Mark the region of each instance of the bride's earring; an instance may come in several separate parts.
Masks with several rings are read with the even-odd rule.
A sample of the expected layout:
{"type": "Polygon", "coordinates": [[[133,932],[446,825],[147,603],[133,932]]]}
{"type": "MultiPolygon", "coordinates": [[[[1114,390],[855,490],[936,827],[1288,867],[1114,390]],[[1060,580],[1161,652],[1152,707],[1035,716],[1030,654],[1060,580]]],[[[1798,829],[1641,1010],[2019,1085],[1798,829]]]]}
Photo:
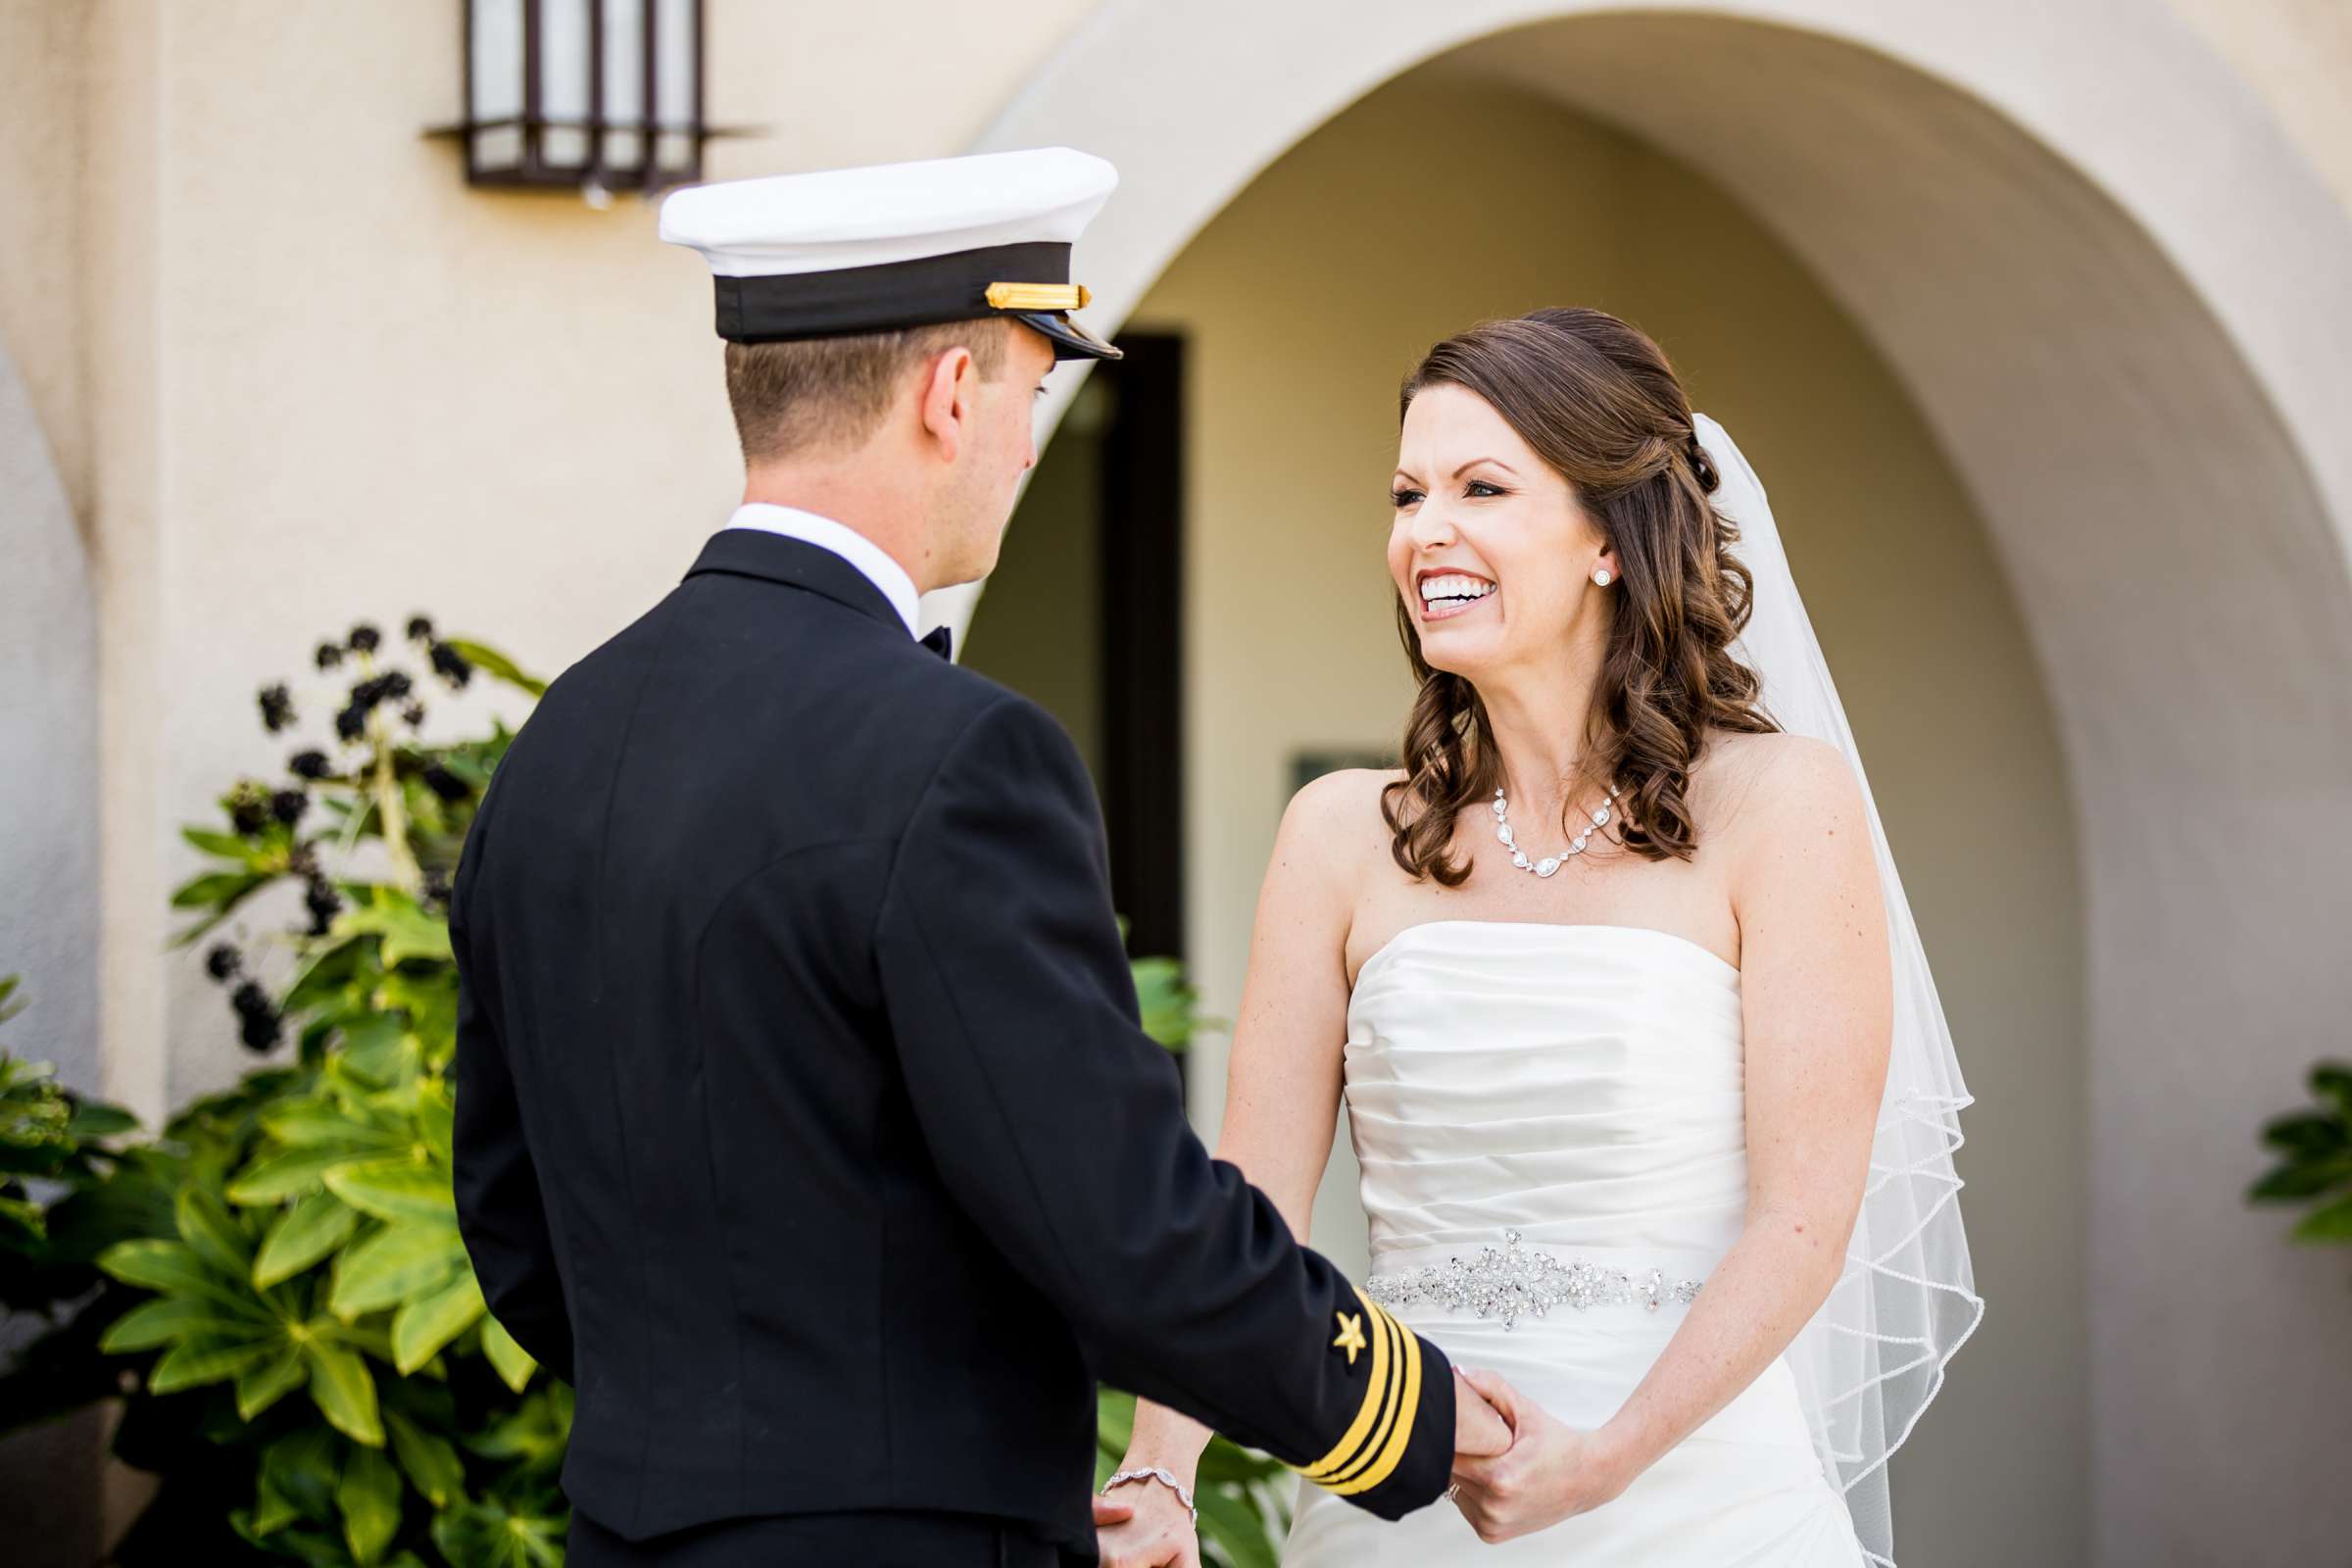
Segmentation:
{"type": "Polygon", "coordinates": [[[1592,580],[1597,585],[1606,586],[1611,580],[1611,574],[1607,568],[1599,567],[1594,570],[1592,580]]]}

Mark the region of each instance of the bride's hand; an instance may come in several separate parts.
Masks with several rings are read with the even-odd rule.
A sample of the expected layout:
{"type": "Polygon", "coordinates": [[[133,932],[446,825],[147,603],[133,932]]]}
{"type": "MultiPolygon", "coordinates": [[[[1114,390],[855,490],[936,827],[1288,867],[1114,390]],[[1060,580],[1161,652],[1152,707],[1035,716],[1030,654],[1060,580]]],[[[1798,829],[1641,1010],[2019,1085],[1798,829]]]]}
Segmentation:
{"type": "Polygon", "coordinates": [[[1564,1426],[1494,1373],[1480,1371],[1462,1375],[1508,1423],[1513,1437],[1507,1451],[1495,1457],[1458,1457],[1453,1467],[1456,1504],[1484,1542],[1494,1544],[1538,1531],[1613,1499],[1631,1483],[1614,1448],[1594,1433],[1564,1426]]]}
{"type": "Polygon", "coordinates": [[[1137,1483],[1118,1488],[1111,1496],[1096,1495],[1092,1504],[1102,1568],[1201,1568],[1198,1540],[1190,1515],[1171,1491],[1154,1483],[1137,1483]]]}

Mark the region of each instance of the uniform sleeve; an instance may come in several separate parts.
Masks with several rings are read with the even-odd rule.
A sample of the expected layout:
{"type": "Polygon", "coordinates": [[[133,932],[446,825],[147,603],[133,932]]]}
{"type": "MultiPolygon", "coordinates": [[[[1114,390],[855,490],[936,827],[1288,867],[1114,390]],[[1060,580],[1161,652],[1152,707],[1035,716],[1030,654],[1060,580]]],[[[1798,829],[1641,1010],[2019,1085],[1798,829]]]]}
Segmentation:
{"type": "Polygon", "coordinates": [[[460,980],[455,1054],[454,1192],[461,1233],[492,1315],[535,1360],[567,1383],[573,1379],[572,1335],[538,1179],[524,1132],[514,1086],[486,991],[491,969],[465,916],[489,808],[486,801],[468,834],[451,894],[450,938],[460,980]]]}
{"type": "Polygon", "coordinates": [[[1451,1371],[1439,1349],[1405,1330],[1320,1255],[1297,1245],[1276,1208],[1228,1162],[1211,1159],[1187,1122],[1174,1059],[1140,1028],[1132,973],[1114,922],[1100,811],[1082,762],[1061,726],[1026,699],[1004,698],[979,716],[950,751],[915,810],[897,853],[879,913],[875,944],[892,1033],[927,1143],[949,1189],[1024,1277],[1062,1310],[1105,1380],[1192,1415],[1387,1519],[1433,1501],[1449,1479],[1454,1418],[1451,1371]]]}

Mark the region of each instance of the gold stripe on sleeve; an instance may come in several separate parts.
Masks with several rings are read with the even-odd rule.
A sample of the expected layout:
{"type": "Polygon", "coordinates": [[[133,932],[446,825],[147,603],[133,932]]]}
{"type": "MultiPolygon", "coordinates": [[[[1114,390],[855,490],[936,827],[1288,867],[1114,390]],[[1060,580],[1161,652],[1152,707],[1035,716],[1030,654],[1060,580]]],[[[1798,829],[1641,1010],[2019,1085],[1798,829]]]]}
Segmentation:
{"type": "Polygon", "coordinates": [[[1348,1494],[1372,1489],[1388,1479],[1403,1456],[1410,1440],[1416,1414],[1421,1383],[1421,1362],[1418,1338],[1390,1318],[1386,1326],[1400,1338],[1403,1387],[1397,1417],[1376,1460],[1360,1475],[1328,1489],[1337,1494],[1348,1494]]]}
{"type": "Polygon", "coordinates": [[[1404,1348],[1397,1326],[1386,1313],[1374,1307],[1374,1328],[1388,1353],[1388,1377],[1383,1389],[1380,1414],[1365,1445],[1336,1472],[1318,1479],[1316,1483],[1337,1494],[1352,1490],[1347,1484],[1378,1458],[1394,1427],[1402,1381],[1404,1348]]]}
{"type": "Polygon", "coordinates": [[[1380,1326],[1380,1309],[1357,1290],[1356,1294],[1372,1326],[1371,1346],[1372,1355],[1365,1399],[1352,1422],[1330,1451],[1310,1466],[1298,1467],[1308,1480],[1320,1483],[1353,1457],[1372,1429],[1389,1377],[1390,1343],[1380,1326]]]}

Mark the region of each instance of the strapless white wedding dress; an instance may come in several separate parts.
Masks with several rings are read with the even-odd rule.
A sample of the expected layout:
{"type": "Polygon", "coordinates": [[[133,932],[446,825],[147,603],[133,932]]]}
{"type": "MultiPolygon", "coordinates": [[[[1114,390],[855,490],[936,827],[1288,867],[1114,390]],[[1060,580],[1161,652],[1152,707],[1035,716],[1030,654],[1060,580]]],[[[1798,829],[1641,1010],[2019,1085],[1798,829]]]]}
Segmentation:
{"type": "MultiPolygon", "coordinates": [[[[1464,1367],[1491,1369],[1569,1425],[1601,1426],[1644,1377],[1742,1225],[1746,1173],[1740,970],[1705,948],[1667,931],[1626,926],[1441,919],[1408,927],[1364,962],[1348,1006],[1344,1081],[1372,1244],[1368,1292],[1464,1367]]],[[[1841,1495],[1828,1481],[1810,1441],[1791,1367],[1783,1357],[1608,1503],[1509,1543],[1485,1544],[1452,1502],[1441,1501],[1391,1524],[1317,1487],[1303,1486],[1283,1561],[1287,1568],[1855,1568],[1866,1561],[1841,1495]]]]}

